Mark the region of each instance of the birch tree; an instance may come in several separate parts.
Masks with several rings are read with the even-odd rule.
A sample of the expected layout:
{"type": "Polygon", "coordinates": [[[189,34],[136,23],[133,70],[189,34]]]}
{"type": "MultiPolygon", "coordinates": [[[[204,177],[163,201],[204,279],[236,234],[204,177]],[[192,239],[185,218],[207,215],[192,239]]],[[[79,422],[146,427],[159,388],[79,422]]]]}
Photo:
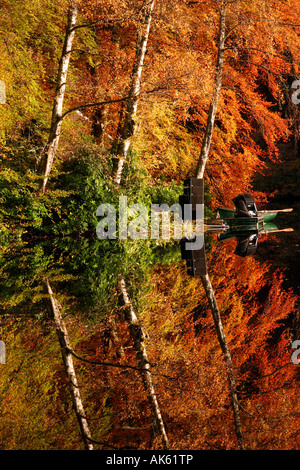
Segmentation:
{"type": "Polygon", "coordinates": [[[86,450],[93,450],[93,445],[91,441],[91,434],[85,412],[81,396],[77,378],[74,366],[69,337],[67,329],[64,321],[56,298],[52,290],[49,280],[47,278],[46,283],[47,291],[50,299],[52,312],[61,349],[61,352],[69,384],[70,391],[74,408],[80,428],[86,450]]]}
{"type": "Polygon", "coordinates": [[[224,53],[226,37],[226,18],[227,0],[216,0],[219,11],[219,27],[218,48],[218,52],[216,64],[216,73],[213,93],[208,113],[205,133],[197,166],[196,173],[196,178],[203,178],[206,165],[210,149],[214,126],[222,84],[224,61],[224,53]]]}
{"type": "MultiPolygon", "coordinates": [[[[219,2],[216,0],[219,10],[219,25],[218,52],[216,66],[216,75],[213,94],[208,114],[206,129],[197,166],[196,173],[196,178],[203,178],[210,149],[214,126],[222,84],[224,61],[224,53],[226,37],[226,18],[227,0],[219,2]]],[[[207,296],[212,313],[220,345],[224,356],[228,374],[235,424],[235,430],[239,447],[243,451],[244,445],[241,428],[240,409],[236,389],[236,385],[231,356],[224,331],[218,306],[210,279],[208,274],[201,276],[201,280],[207,296]]]]}
{"type": "Polygon", "coordinates": [[[230,351],[227,342],[221,318],[218,306],[211,282],[208,274],[201,276],[201,280],[207,296],[210,308],[212,312],[216,330],[218,338],[224,357],[227,368],[228,377],[232,401],[233,411],[234,414],[235,430],[240,450],[244,450],[244,444],[242,432],[241,428],[240,411],[239,403],[236,388],[236,384],[232,361],[230,351]]]}
{"type": "Polygon", "coordinates": [[[113,168],[113,178],[115,186],[119,187],[121,180],[124,166],[132,139],[136,131],[136,124],[135,120],[138,104],[138,97],[141,87],[141,79],[144,62],[150,30],[152,15],[155,3],[155,0],[145,0],[143,8],[141,12],[142,17],[140,26],[137,35],[135,59],[132,71],[124,122],[120,139],[118,143],[116,155],[113,168]]]}
{"type": "Polygon", "coordinates": [[[161,437],[164,448],[168,448],[169,443],[165,428],[164,422],[162,417],[153,382],[148,358],[144,340],[145,340],[144,332],[135,313],[128,294],[124,278],[120,277],[118,281],[118,286],[124,305],[125,319],[128,325],[131,336],[133,340],[139,367],[140,367],[144,385],[146,391],[152,414],[154,432],[161,437]]]}
{"type": "Polygon", "coordinates": [[[61,133],[63,104],[65,95],[67,75],[75,32],[75,28],[78,12],[78,6],[76,2],[72,1],[69,6],[68,13],[68,19],[62,53],[59,64],[55,94],[52,112],[51,124],[48,141],[46,148],[40,159],[39,166],[39,172],[43,177],[40,184],[40,192],[45,193],[47,183],[52,167],[57,150],[61,133]]]}

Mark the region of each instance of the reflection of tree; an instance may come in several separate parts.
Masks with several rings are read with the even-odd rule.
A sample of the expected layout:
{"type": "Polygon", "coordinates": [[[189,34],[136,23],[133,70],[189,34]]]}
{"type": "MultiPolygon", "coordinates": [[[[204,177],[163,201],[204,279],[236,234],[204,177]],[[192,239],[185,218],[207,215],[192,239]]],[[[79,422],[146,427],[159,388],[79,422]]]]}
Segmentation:
{"type": "MultiPolygon", "coordinates": [[[[44,282],[51,300],[51,316],[55,317],[57,330],[75,409],[80,425],[86,447],[91,446],[89,432],[81,402],[75,371],[72,362],[72,354],[67,333],[48,279],[49,274],[69,305],[76,305],[88,321],[90,312],[94,312],[92,318],[98,322],[107,316],[110,321],[110,333],[113,337],[114,346],[123,349],[122,344],[118,336],[114,316],[110,311],[115,302],[115,287],[117,282],[121,294],[125,317],[136,353],[154,422],[154,429],[161,438],[164,447],[168,447],[168,439],[153,383],[142,331],[127,290],[124,275],[130,282],[130,286],[134,285],[134,302],[136,306],[143,291],[154,265],[174,263],[179,257],[180,250],[179,245],[173,243],[163,246],[137,241],[125,241],[121,243],[91,242],[87,240],[63,240],[62,243],[57,243],[54,250],[45,244],[31,248],[19,247],[16,251],[8,252],[2,261],[2,272],[8,281],[6,296],[15,299],[12,303],[13,311],[19,309],[20,304],[30,312],[30,299],[37,298],[32,312],[40,312],[44,295],[40,287],[44,282]],[[117,279],[116,272],[122,272],[121,279],[117,279]],[[25,267],[16,271],[17,266],[25,267]],[[13,283],[9,282],[13,278],[13,283]]],[[[209,277],[205,275],[202,279],[213,314],[218,336],[228,369],[228,374],[231,391],[237,434],[240,446],[242,447],[242,440],[236,391],[231,359],[218,308],[209,277]]]]}
{"type": "Polygon", "coordinates": [[[182,258],[186,260],[188,269],[187,273],[196,278],[200,278],[206,294],[210,308],[212,312],[218,339],[226,364],[233,408],[236,433],[240,449],[244,449],[243,437],[242,436],[240,415],[239,404],[236,389],[236,383],[231,356],[223,326],[219,309],[215,295],[208,272],[207,266],[205,245],[200,249],[191,250],[185,246],[185,240],[182,240],[182,258]]]}
{"type": "Polygon", "coordinates": [[[243,260],[233,254],[235,243],[233,239],[226,246],[222,245],[214,246],[210,267],[218,297],[219,308],[223,315],[228,340],[235,359],[235,366],[239,371],[239,382],[238,391],[240,399],[246,412],[243,419],[249,445],[257,445],[261,448],[276,448],[286,444],[289,434],[293,433],[297,425],[293,411],[297,386],[295,372],[290,360],[288,325],[288,320],[294,311],[297,298],[292,291],[284,288],[285,280],[283,272],[279,270],[272,272],[267,263],[263,263],[251,257],[243,260]],[[288,415],[290,429],[282,433],[276,427],[282,420],[281,415],[288,415]]]}
{"type": "MultiPolygon", "coordinates": [[[[278,272],[270,274],[268,266],[260,263],[253,257],[243,259],[233,255],[235,240],[222,244],[207,243],[207,262],[210,276],[201,279],[191,278],[177,261],[180,251],[176,244],[157,247],[145,241],[135,241],[109,244],[84,240],[64,240],[51,244],[7,248],[0,262],[2,282],[1,299],[2,312],[12,319],[21,310],[40,319],[40,329],[46,333],[45,293],[39,288],[49,280],[59,302],[70,314],[71,342],[74,342],[80,318],[89,329],[82,328],[84,335],[71,352],[78,360],[85,358],[84,369],[76,371],[81,380],[88,382],[88,389],[83,385],[82,393],[91,393],[85,407],[89,419],[91,405],[101,411],[101,397],[108,392],[111,410],[115,412],[105,445],[143,447],[150,437],[148,421],[155,416],[153,407],[146,406],[148,396],[157,397],[170,448],[189,446],[193,448],[233,448],[238,437],[240,447],[255,448],[288,446],[288,437],[296,432],[297,417],[293,411],[297,405],[297,386],[294,375],[295,366],[289,362],[288,337],[281,332],[287,317],[294,310],[295,296],[283,290],[283,276],[278,272]],[[138,324],[145,326],[149,338],[139,345],[147,347],[146,357],[151,369],[147,373],[147,378],[152,376],[155,392],[138,378],[145,374],[127,322],[119,321],[131,307],[135,315],[139,312],[138,324]],[[120,270],[126,282],[127,306],[121,309],[116,297],[117,274],[120,270]],[[118,356],[115,350],[121,346],[124,354],[118,356]],[[232,410],[228,398],[233,404],[235,430],[233,426],[232,410]],[[214,315],[206,315],[209,307],[214,315]],[[284,435],[278,429],[284,425],[284,435]],[[111,347],[107,344],[107,333],[111,347]]],[[[163,435],[158,431],[152,444],[156,445],[163,435]]],[[[92,432],[96,434],[92,421],[88,421],[92,432]]]]}
{"type": "MultiPolygon", "coordinates": [[[[108,245],[104,242],[90,242],[86,240],[63,240],[61,244],[56,243],[55,247],[41,243],[30,248],[24,245],[6,247],[6,251],[1,260],[0,270],[3,278],[2,303],[5,312],[13,318],[17,312],[25,311],[40,318],[42,323],[49,317],[54,318],[67,378],[75,411],[86,450],[93,450],[93,442],[82,401],[72,357],[72,355],[81,359],[71,348],[68,332],[56,298],[51,287],[52,283],[59,287],[60,295],[67,305],[75,307],[88,321],[91,313],[99,315],[91,317],[93,321],[100,322],[107,316],[109,324],[109,333],[112,337],[114,346],[123,352],[119,357],[124,357],[124,350],[118,335],[114,316],[109,312],[115,301],[116,274],[119,270],[136,283],[135,288],[144,283],[155,259],[168,262],[178,258],[179,248],[175,246],[168,247],[164,252],[156,246],[156,254],[151,244],[141,244],[132,242],[108,245]],[[41,286],[46,285],[46,295],[41,286]],[[47,311],[43,308],[47,304],[47,311]]],[[[156,396],[142,331],[136,318],[123,277],[119,284],[125,316],[137,355],[138,367],[131,367],[141,372],[153,419],[153,428],[155,435],[160,437],[164,448],[168,448],[168,439],[156,396]]],[[[122,367],[122,365],[107,362],[103,365],[111,367],[122,367]]]]}
{"type": "Polygon", "coordinates": [[[141,371],[145,388],[150,406],[152,411],[154,432],[161,437],[164,448],[168,448],[169,443],[165,428],[164,422],[162,416],[158,402],[154,386],[149,362],[145,344],[144,342],[145,338],[144,332],[135,313],[131,302],[129,298],[124,278],[120,278],[118,284],[119,289],[123,300],[125,318],[128,325],[131,336],[132,337],[137,358],[141,371]]]}
{"type": "Polygon", "coordinates": [[[48,279],[46,279],[46,286],[50,299],[52,312],[61,349],[62,356],[68,381],[73,404],[74,408],[80,428],[86,450],[93,450],[93,445],[91,441],[91,434],[85,412],[82,400],[77,378],[73,362],[73,359],[71,351],[69,335],[56,298],[53,293],[51,286],[48,279]]]}
{"type": "Polygon", "coordinates": [[[201,280],[206,293],[210,308],[212,312],[216,330],[217,332],[219,342],[223,353],[227,368],[231,395],[234,415],[235,425],[235,429],[240,449],[244,449],[244,445],[241,427],[240,410],[236,387],[236,383],[232,360],[221,318],[219,309],[213,289],[208,273],[207,275],[201,276],[201,280]]]}

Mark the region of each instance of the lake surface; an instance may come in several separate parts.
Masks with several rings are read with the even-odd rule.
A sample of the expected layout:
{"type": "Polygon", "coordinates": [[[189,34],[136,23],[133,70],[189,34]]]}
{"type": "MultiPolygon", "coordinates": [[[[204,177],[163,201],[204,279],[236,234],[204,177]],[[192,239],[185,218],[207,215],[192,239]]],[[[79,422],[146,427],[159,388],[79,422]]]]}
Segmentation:
{"type": "MultiPolygon", "coordinates": [[[[97,350],[104,351],[101,361],[111,357],[112,349],[105,351],[103,336],[95,342],[94,338],[103,330],[111,313],[117,311],[116,285],[118,274],[124,275],[128,281],[130,295],[137,313],[150,332],[147,346],[153,362],[161,362],[160,371],[167,375],[181,367],[181,374],[191,374],[189,364],[193,364],[193,372],[202,370],[202,380],[217,368],[202,396],[194,376],[196,390],[185,392],[181,385],[173,390],[175,403],[180,395],[189,410],[191,400],[205,403],[204,395],[220,396],[220,404],[207,414],[207,404],[197,418],[183,420],[178,431],[182,449],[193,445],[188,437],[207,422],[214,423],[214,438],[207,429],[205,439],[211,439],[208,444],[194,440],[195,448],[218,448],[216,435],[221,437],[227,428],[222,423],[228,420],[229,436],[225,448],[235,447],[229,408],[214,381],[218,374],[226,381],[220,361],[220,352],[205,298],[198,280],[186,275],[185,263],[181,259],[179,242],[159,246],[140,240],[121,244],[88,239],[68,239],[30,240],[25,243],[17,239],[2,244],[0,261],[2,334],[7,350],[7,374],[2,377],[1,391],[8,391],[13,372],[29,354],[45,361],[41,347],[51,329],[51,320],[45,307],[45,280],[49,279],[70,323],[70,333],[83,354],[96,354],[97,350]],[[14,358],[18,334],[24,357],[14,358]],[[215,355],[217,359],[205,373],[200,364],[211,360],[215,355]],[[31,319],[35,319],[29,336],[27,329],[31,319]]],[[[247,412],[243,419],[246,428],[250,426],[248,413],[261,412],[253,418],[258,427],[265,423],[266,429],[255,444],[257,448],[294,448],[287,443],[298,424],[298,415],[283,434],[271,426],[278,417],[280,404],[280,415],[292,415],[298,390],[295,386],[298,369],[291,361],[291,341],[300,338],[298,320],[298,304],[294,296],[300,292],[299,273],[300,250],[299,221],[300,204],[296,203],[292,214],[278,216],[275,221],[278,229],[293,228],[293,232],[274,232],[259,238],[257,250],[252,256],[243,258],[235,254],[236,240],[219,241],[216,235],[206,235],[207,265],[219,306],[237,374],[242,403],[247,412]],[[261,378],[269,375],[275,380],[266,384],[261,378]],[[276,390],[284,391],[284,397],[279,399],[276,390]],[[269,446],[264,444],[267,438],[271,439],[269,446]],[[274,369],[279,370],[273,378],[274,369]]],[[[142,398],[127,390],[127,400],[139,409],[130,412],[119,389],[120,385],[117,378],[98,384],[101,397],[104,393],[111,395],[112,407],[123,418],[112,418],[106,436],[109,444],[133,446],[136,438],[134,428],[147,428],[147,417],[142,416],[138,403],[142,398]],[[135,423],[140,418],[143,424],[135,423]]],[[[156,382],[167,422],[172,423],[169,399],[169,382],[156,382]]],[[[47,441],[44,448],[81,448],[76,437],[71,441],[53,445],[47,441]]],[[[125,342],[126,353],[135,364],[131,341],[120,326],[121,335],[125,342]]],[[[91,370],[84,377],[85,387],[92,387],[96,407],[97,401],[93,383],[98,383],[91,370]]],[[[14,418],[8,416],[4,424],[4,442],[8,442],[9,427],[14,424],[14,418]]],[[[40,408],[46,398],[41,394],[40,400],[33,399],[35,417],[39,419],[40,408]]],[[[20,432],[13,447],[31,448],[20,432]]],[[[252,448],[257,431],[247,431],[248,447],[252,448]]],[[[141,446],[150,445],[147,429],[140,435],[141,446]]],[[[58,352],[55,368],[63,376],[58,352]]],[[[18,397],[13,397],[11,407],[18,408],[18,397]]],[[[24,386],[27,394],[34,386],[29,382],[24,386]]],[[[68,398],[55,396],[57,400],[66,404],[68,398]]],[[[19,427],[27,414],[22,410],[19,427]]],[[[27,364],[29,376],[33,372],[27,364]]],[[[68,418],[73,410],[68,409],[68,418]]]]}
{"type": "Polygon", "coordinates": [[[300,213],[300,206],[299,202],[291,205],[293,208],[293,213],[286,215],[278,215],[276,221],[278,228],[282,229],[290,227],[295,230],[291,233],[277,233],[274,240],[266,241],[261,250],[261,257],[266,260],[270,260],[274,267],[284,267],[288,269],[287,278],[291,286],[299,292],[300,286],[299,265],[300,267],[300,225],[299,221],[300,213]]]}

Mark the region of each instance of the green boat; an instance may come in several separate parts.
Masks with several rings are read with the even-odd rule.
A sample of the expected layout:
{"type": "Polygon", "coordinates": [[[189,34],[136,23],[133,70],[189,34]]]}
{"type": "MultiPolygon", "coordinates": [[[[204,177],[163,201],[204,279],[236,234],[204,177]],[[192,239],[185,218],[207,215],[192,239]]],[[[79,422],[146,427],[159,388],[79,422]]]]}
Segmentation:
{"type": "MultiPolygon", "coordinates": [[[[292,211],[294,209],[282,209],[280,210],[271,210],[257,211],[257,218],[262,218],[265,223],[271,221],[277,217],[278,213],[287,213],[292,211]]],[[[219,217],[224,220],[228,223],[228,220],[233,219],[236,217],[236,209],[218,208],[219,217]]],[[[253,220],[252,222],[251,219],[255,219],[255,217],[253,218],[248,218],[248,223],[253,224],[253,220]]],[[[241,220],[238,218],[234,219],[237,220],[241,220]]],[[[244,222],[246,218],[241,218],[244,219],[244,222]]],[[[241,224],[243,225],[246,222],[241,224]]]]}
{"type": "Polygon", "coordinates": [[[263,224],[271,221],[276,218],[279,212],[284,213],[292,211],[294,209],[282,209],[268,210],[258,211],[256,205],[255,201],[252,195],[248,193],[243,193],[234,198],[233,201],[236,209],[218,208],[219,217],[229,226],[234,226],[247,225],[252,226],[256,224],[256,228],[259,229],[262,220],[263,224]]]}

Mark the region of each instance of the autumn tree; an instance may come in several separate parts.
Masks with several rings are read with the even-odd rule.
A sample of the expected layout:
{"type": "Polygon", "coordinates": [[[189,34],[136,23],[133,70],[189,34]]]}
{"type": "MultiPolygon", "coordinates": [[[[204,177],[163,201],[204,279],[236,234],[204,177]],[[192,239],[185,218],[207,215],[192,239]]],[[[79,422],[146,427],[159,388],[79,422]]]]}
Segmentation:
{"type": "Polygon", "coordinates": [[[120,185],[123,168],[128,152],[132,137],[136,131],[136,124],[135,119],[137,110],[139,95],[141,87],[141,81],[142,73],[147,46],[155,0],[150,1],[146,0],[142,8],[141,15],[141,22],[138,27],[137,36],[135,58],[131,75],[131,81],[125,113],[124,121],[119,142],[116,150],[117,158],[113,171],[114,182],[117,187],[120,185]]]}
{"type": "MultiPolygon", "coordinates": [[[[277,144],[280,139],[287,139],[289,134],[288,124],[276,110],[274,104],[282,100],[281,88],[281,80],[289,63],[285,54],[275,39],[279,33],[281,22],[281,13],[273,11],[271,6],[266,7],[257,2],[250,7],[244,2],[220,2],[219,13],[223,19],[219,25],[218,50],[216,62],[215,83],[212,93],[212,98],[203,137],[201,155],[199,159],[197,171],[200,176],[199,169],[208,154],[203,148],[210,149],[212,162],[207,169],[207,177],[213,186],[219,185],[217,189],[219,194],[224,193],[222,181],[226,175],[235,179],[242,191],[250,188],[251,180],[246,178],[246,166],[249,175],[262,168],[266,158],[277,158],[278,154],[277,144]],[[268,37],[268,45],[263,51],[260,45],[262,37],[268,37]],[[264,56],[269,57],[269,67],[264,66],[264,56]],[[215,114],[217,101],[219,103],[217,122],[215,114]],[[245,109],[248,114],[245,123],[244,114],[245,109]],[[234,163],[231,155],[235,155],[234,163]],[[267,98],[263,98],[264,91],[267,98]],[[213,141],[212,135],[215,126],[213,141]],[[218,171],[221,176],[217,178],[218,171]]],[[[229,194],[225,196],[229,201],[233,195],[229,194]]]]}
{"type": "Polygon", "coordinates": [[[66,88],[67,76],[72,48],[75,32],[75,28],[78,12],[78,3],[71,1],[68,11],[68,18],[63,48],[59,64],[54,101],[53,105],[50,130],[48,142],[46,148],[41,157],[40,164],[40,172],[43,176],[43,178],[40,189],[44,194],[58,146],[61,132],[64,97],[66,88]]]}
{"type": "Polygon", "coordinates": [[[55,65],[57,56],[61,53],[60,48],[63,24],[64,26],[63,16],[66,4],[63,0],[57,4],[42,2],[38,5],[27,2],[11,2],[7,0],[2,3],[3,14],[1,18],[1,78],[6,82],[7,104],[0,107],[1,117],[1,140],[2,150],[6,149],[5,145],[22,139],[31,143],[33,152],[37,152],[47,134],[47,117],[51,109],[51,99],[48,94],[57,73],[55,65]],[[51,35],[52,40],[48,41],[51,35]]]}
{"type": "Polygon", "coordinates": [[[209,154],[212,136],[218,105],[222,84],[223,71],[226,36],[226,18],[227,0],[219,2],[216,2],[219,10],[219,33],[217,46],[218,50],[217,55],[215,84],[214,86],[212,99],[208,113],[206,128],[198,163],[197,165],[196,174],[197,178],[203,178],[207,159],[209,154]]]}
{"type": "Polygon", "coordinates": [[[73,362],[73,358],[71,352],[71,345],[68,332],[57,300],[52,290],[49,280],[46,278],[46,287],[49,297],[51,309],[51,313],[54,320],[57,334],[61,349],[61,352],[68,380],[74,408],[80,428],[86,451],[87,450],[93,450],[92,438],[90,430],[82,400],[76,373],[73,362]]]}

